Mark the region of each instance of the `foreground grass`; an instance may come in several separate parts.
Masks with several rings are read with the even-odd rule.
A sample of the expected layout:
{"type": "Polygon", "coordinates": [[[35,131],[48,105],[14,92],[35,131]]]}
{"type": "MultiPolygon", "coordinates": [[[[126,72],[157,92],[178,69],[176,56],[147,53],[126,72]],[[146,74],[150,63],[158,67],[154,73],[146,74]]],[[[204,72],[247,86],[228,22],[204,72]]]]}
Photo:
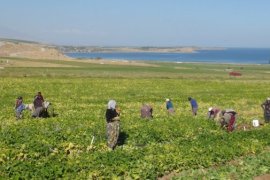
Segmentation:
{"type": "Polygon", "coordinates": [[[270,171],[270,156],[269,149],[265,151],[256,155],[256,156],[252,155],[245,157],[238,158],[234,160],[224,164],[206,169],[205,168],[189,170],[184,171],[178,174],[174,174],[173,178],[171,178],[175,180],[186,179],[194,179],[196,176],[196,179],[242,179],[244,180],[249,179],[253,179],[253,177],[258,176],[269,173],[270,171]]]}
{"type": "MultiPolygon", "coordinates": [[[[175,69],[174,65],[162,64],[154,69],[143,67],[133,67],[109,65],[106,67],[99,65],[84,64],[79,68],[19,68],[11,67],[0,70],[2,72],[0,80],[0,121],[1,125],[0,134],[0,178],[20,178],[24,179],[41,178],[47,179],[64,178],[74,179],[95,178],[109,178],[118,177],[136,179],[155,179],[176,170],[185,172],[186,170],[193,169],[209,168],[230,162],[235,159],[252,155],[252,161],[259,169],[255,174],[270,172],[264,167],[268,164],[256,161],[270,144],[269,137],[269,125],[246,131],[240,129],[233,133],[227,133],[205,118],[208,107],[215,106],[222,108],[234,108],[238,113],[239,119],[238,124],[250,125],[253,118],[263,120],[260,104],[269,94],[269,77],[263,77],[265,68],[255,69],[244,66],[246,76],[235,78],[228,77],[227,72],[223,71],[208,74],[204,69],[209,68],[215,69],[219,66],[211,65],[201,65],[197,68],[187,64],[178,65],[186,70],[175,69]],[[24,112],[24,118],[21,122],[15,120],[12,107],[16,97],[22,95],[26,104],[32,102],[34,94],[40,90],[48,101],[53,103],[58,116],[47,119],[30,119],[30,112],[24,112]],[[104,115],[107,101],[112,98],[116,100],[122,109],[121,116],[121,133],[119,145],[115,151],[111,152],[107,150],[106,144],[104,115]],[[154,109],[154,120],[146,121],[139,118],[140,107],[143,102],[150,103],[154,109]],[[188,95],[196,98],[200,106],[198,118],[192,117],[187,99],[188,95]],[[167,116],[164,103],[165,98],[172,98],[176,111],[175,116],[167,116]],[[93,135],[95,137],[94,146],[90,146],[93,135]],[[254,76],[253,72],[258,72],[254,76]]],[[[219,170],[216,174],[231,173],[234,169],[227,168],[219,170]]],[[[211,171],[201,176],[212,177],[211,171]]],[[[244,171],[247,177],[254,176],[244,171]]],[[[197,177],[199,173],[194,173],[193,177],[197,177]]]]}

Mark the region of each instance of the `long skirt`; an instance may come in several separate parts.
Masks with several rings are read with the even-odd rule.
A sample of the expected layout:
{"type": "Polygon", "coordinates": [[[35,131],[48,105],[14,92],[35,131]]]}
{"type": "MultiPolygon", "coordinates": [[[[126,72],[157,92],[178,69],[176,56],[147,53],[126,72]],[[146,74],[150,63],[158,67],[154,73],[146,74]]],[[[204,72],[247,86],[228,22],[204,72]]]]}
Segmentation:
{"type": "Polygon", "coordinates": [[[192,108],[192,112],[193,116],[196,116],[197,114],[198,108],[192,108]]]}
{"type": "Polygon", "coordinates": [[[170,108],[167,110],[169,115],[173,115],[175,113],[174,108],[170,108]]]}
{"type": "Polygon", "coordinates": [[[33,113],[32,112],[32,117],[41,117],[42,113],[43,113],[44,109],[43,107],[39,107],[35,108],[35,109],[33,113]]]}
{"type": "Polygon", "coordinates": [[[107,144],[109,148],[114,149],[117,144],[118,139],[119,135],[120,127],[120,122],[118,121],[115,121],[107,123],[107,144]]]}
{"type": "Polygon", "coordinates": [[[270,123],[270,114],[264,113],[265,122],[268,123],[270,123]]]}

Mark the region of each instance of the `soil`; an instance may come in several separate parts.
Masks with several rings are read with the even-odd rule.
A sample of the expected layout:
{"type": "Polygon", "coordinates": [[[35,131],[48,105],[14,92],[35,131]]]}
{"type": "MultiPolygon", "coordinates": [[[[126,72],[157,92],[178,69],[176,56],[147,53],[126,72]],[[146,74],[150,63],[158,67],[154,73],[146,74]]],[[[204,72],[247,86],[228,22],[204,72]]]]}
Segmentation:
{"type": "Polygon", "coordinates": [[[266,175],[262,175],[260,176],[254,177],[254,180],[270,180],[270,174],[264,174],[266,175]]]}

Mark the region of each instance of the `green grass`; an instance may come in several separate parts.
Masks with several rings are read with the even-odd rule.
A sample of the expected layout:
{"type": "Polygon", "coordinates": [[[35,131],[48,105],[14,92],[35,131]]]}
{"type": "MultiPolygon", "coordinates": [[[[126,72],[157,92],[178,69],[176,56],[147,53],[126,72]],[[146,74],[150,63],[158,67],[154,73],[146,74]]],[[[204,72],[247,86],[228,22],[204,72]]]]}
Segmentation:
{"type": "Polygon", "coordinates": [[[237,171],[226,166],[214,172],[210,169],[229,163],[235,159],[243,158],[244,164],[250,162],[244,160],[252,154],[252,168],[253,174],[243,170],[243,177],[250,178],[261,173],[266,173],[270,171],[266,166],[269,161],[263,162],[259,161],[261,154],[270,146],[269,133],[269,125],[247,131],[239,130],[228,134],[206,118],[207,109],[211,106],[217,106],[223,109],[228,108],[234,108],[238,113],[238,124],[250,125],[254,118],[262,120],[263,116],[260,105],[269,95],[269,76],[265,75],[270,66],[253,66],[198,64],[175,64],[154,62],[160,67],[119,66],[70,62],[60,63],[76,64],[77,68],[17,68],[13,67],[0,69],[0,133],[0,177],[4,179],[52,179],[59,178],[74,179],[111,178],[116,177],[124,179],[154,179],[174,171],[183,172],[179,178],[217,177],[215,178],[229,177],[221,174],[228,174],[237,171]],[[58,116],[46,119],[30,119],[30,112],[24,112],[24,118],[21,122],[15,120],[13,109],[15,98],[20,95],[24,97],[24,103],[31,103],[36,91],[41,91],[46,99],[53,103],[58,116]],[[122,145],[117,147],[115,151],[108,151],[106,145],[104,116],[107,102],[111,98],[116,100],[121,108],[121,139],[122,145]],[[154,119],[150,121],[141,120],[139,111],[143,102],[151,104],[154,109],[154,119]],[[199,115],[195,118],[191,116],[190,107],[187,96],[193,96],[199,102],[199,115]],[[165,108],[165,98],[172,98],[176,111],[175,116],[168,117],[165,108]],[[241,77],[229,77],[225,70],[229,67],[244,73],[241,77]],[[95,136],[94,147],[89,149],[93,134],[95,136]],[[200,169],[206,169],[203,174],[200,169]],[[195,173],[184,173],[191,171],[195,173]]]}
{"type": "Polygon", "coordinates": [[[270,65],[250,65],[216,64],[203,64],[195,63],[191,64],[183,63],[179,64],[175,63],[149,62],[145,63],[155,65],[158,67],[149,67],[130,65],[97,64],[81,62],[71,61],[47,60],[39,60],[15,58],[0,58],[0,62],[8,60],[11,65],[13,61],[21,61],[26,63],[33,62],[38,63],[38,62],[55,64],[77,66],[75,67],[69,67],[39,68],[13,67],[8,66],[4,69],[0,69],[0,76],[5,77],[43,76],[44,77],[64,77],[68,76],[77,77],[112,77],[135,78],[177,78],[200,79],[206,80],[209,79],[217,79],[224,80],[228,79],[263,80],[270,80],[269,72],[270,74],[270,65]],[[241,72],[244,76],[235,78],[228,75],[228,70],[232,70],[241,72]]]}
{"type": "Polygon", "coordinates": [[[252,155],[235,159],[234,160],[224,164],[206,169],[204,168],[187,170],[182,172],[178,174],[174,174],[174,176],[172,179],[176,180],[181,179],[194,179],[195,176],[198,179],[241,179],[245,180],[247,179],[251,179],[254,177],[266,174],[270,172],[270,156],[269,149],[265,151],[256,155],[256,156],[252,155]]]}

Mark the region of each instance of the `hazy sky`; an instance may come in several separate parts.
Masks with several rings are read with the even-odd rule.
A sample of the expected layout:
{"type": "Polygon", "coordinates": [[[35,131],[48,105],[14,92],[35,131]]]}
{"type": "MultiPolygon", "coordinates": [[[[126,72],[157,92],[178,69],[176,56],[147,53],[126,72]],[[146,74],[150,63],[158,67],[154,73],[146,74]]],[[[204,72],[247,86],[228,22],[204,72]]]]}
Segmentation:
{"type": "Polygon", "coordinates": [[[65,45],[87,45],[110,46],[198,46],[215,47],[213,46],[226,47],[270,47],[270,0],[0,0],[0,37],[5,38],[16,38],[65,45]]]}

